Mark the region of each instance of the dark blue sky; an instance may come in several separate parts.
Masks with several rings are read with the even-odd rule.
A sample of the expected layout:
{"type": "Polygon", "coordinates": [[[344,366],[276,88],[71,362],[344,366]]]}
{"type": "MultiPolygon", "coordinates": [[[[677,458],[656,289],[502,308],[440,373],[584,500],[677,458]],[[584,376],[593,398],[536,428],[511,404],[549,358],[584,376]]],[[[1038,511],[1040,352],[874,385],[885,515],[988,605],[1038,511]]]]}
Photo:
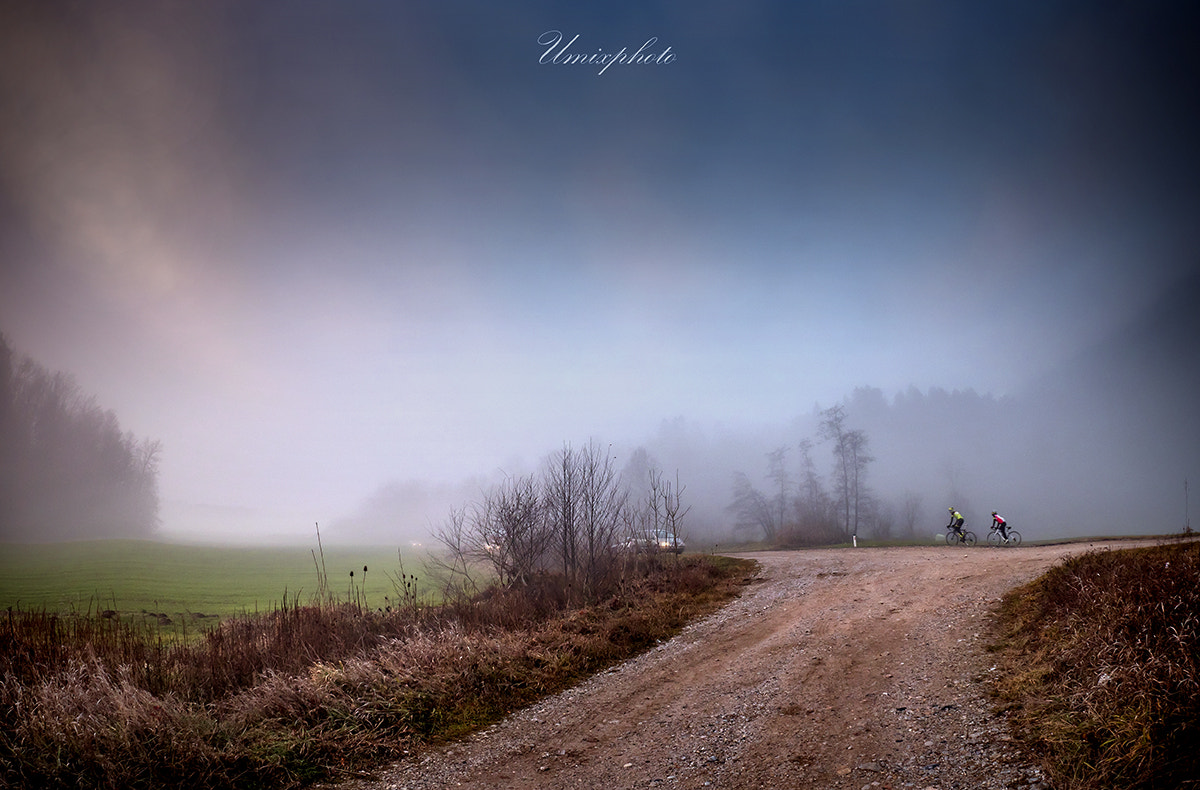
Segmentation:
{"type": "Polygon", "coordinates": [[[163,439],[167,527],[186,528],[199,505],[237,509],[251,524],[300,525],[347,511],[385,481],[426,476],[444,481],[532,461],[566,441],[636,441],[668,417],[739,426],[781,422],[867,383],[891,393],[912,385],[1014,395],[1121,326],[1197,263],[1197,13],[1189,3],[714,2],[6,3],[0,14],[0,332],[48,367],[69,370],[132,430],[163,439]],[[539,37],[557,29],[579,54],[671,48],[672,63],[594,65],[546,63],[539,37]]]}

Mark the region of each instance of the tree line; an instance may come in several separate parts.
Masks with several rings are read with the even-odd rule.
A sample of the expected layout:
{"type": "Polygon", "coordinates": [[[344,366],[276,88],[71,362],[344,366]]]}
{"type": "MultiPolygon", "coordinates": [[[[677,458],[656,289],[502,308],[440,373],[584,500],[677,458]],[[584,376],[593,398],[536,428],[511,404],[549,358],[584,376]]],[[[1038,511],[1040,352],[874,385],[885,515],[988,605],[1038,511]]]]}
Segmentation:
{"type": "Polygon", "coordinates": [[[876,459],[868,453],[869,443],[866,431],[848,426],[845,406],[836,405],[820,412],[818,441],[830,443],[833,459],[833,467],[828,482],[819,472],[812,453],[817,445],[812,439],[803,439],[796,447],[800,454],[799,473],[794,474],[788,463],[789,446],[780,446],[766,454],[766,488],[757,488],[745,472],[734,472],[732,500],[728,508],[735,519],[735,528],[744,534],[751,534],[774,546],[804,546],[849,542],[858,536],[889,537],[896,528],[910,536],[913,532],[920,508],[920,498],[912,494],[906,495],[899,511],[876,498],[867,483],[868,466],[876,459]]]}
{"type": "Polygon", "coordinates": [[[159,508],[157,476],[162,442],[140,438],[122,429],[114,412],[99,407],[92,396],[85,395],[70,375],[46,370],[32,359],[16,353],[0,333],[0,540],[15,541],[147,536],[157,529],[159,508]]]}
{"type": "Polygon", "coordinates": [[[622,475],[610,451],[593,442],[579,449],[567,445],[545,459],[539,472],[510,477],[482,493],[478,501],[452,511],[434,536],[447,550],[437,561],[449,598],[464,597],[478,593],[484,585],[496,580],[502,587],[519,587],[552,577],[558,581],[566,603],[587,602],[602,594],[629,566],[627,561],[645,547],[644,539],[666,532],[682,541],[683,521],[688,509],[682,503],[683,486],[665,477],[642,449],[636,452],[622,475]]]}

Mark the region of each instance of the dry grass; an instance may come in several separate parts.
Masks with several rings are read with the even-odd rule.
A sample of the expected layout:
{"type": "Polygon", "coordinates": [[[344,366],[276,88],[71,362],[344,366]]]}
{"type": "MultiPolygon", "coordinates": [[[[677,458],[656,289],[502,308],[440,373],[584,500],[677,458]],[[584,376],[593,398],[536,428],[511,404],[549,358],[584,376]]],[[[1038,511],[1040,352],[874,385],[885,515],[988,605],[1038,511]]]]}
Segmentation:
{"type": "Polygon", "coordinates": [[[436,606],[407,605],[391,612],[372,612],[360,606],[328,602],[303,606],[294,600],[270,614],[228,622],[193,644],[166,643],[151,631],[98,616],[66,618],[39,613],[9,611],[0,626],[0,786],[61,788],[238,787],[285,788],[370,767],[421,745],[465,733],[646,648],[732,596],[748,571],[747,563],[721,558],[647,557],[587,609],[564,610],[558,604],[568,597],[549,576],[525,588],[493,591],[474,600],[436,606]]]}
{"type": "Polygon", "coordinates": [[[997,651],[1002,655],[1003,675],[995,690],[1014,716],[1021,738],[1043,758],[1044,765],[1057,790],[1090,790],[1102,788],[1179,788],[1200,786],[1200,543],[1188,542],[1136,550],[1092,552],[1067,561],[1034,582],[1009,593],[1003,602],[997,651]]]}

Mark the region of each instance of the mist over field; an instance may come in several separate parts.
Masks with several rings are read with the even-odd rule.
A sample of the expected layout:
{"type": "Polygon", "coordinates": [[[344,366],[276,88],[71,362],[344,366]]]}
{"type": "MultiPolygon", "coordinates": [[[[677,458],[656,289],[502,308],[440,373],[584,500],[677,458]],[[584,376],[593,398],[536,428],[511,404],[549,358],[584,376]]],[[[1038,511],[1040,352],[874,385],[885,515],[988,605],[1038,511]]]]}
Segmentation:
{"type": "MultiPolygon", "coordinates": [[[[742,472],[767,490],[767,453],[785,447],[793,485],[801,480],[801,441],[814,442],[810,453],[827,486],[835,469],[831,443],[820,440],[821,408],[843,403],[849,425],[866,432],[872,457],[865,481],[894,537],[903,531],[905,500],[917,501],[917,537],[941,534],[950,505],[963,512],[969,526],[985,527],[996,509],[1030,540],[1090,535],[1157,534],[1181,531],[1189,517],[1185,485],[1200,459],[1200,410],[1194,396],[1200,389],[1200,283],[1200,275],[1191,275],[1111,335],[1012,395],[911,387],[891,393],[861,385],[836,402],[820,404],[775,425],[702,424],[681,418],[663,421],[655,433],[613,444],[612,451],[620,462],[629,462],[640,448],[668,475],[677,472],[691,510],[687,524],[694,546],[762,538],[755,530],[735,530],[731,506],[734,472],[742,472]]],[[[455,486],[430,487],[415,481],[389,484],[374,495],[353,518],[334,522],[334,530],[387,541],[399,533],[427,540],[421,525],[439,525],[449,509],[476,501],[494,480],[481,477],[455,486]]],[[[626,478],[637,489],[637,470],[626,469],[626,478]]],[[[529,471],[519,464],[507,474],[529,471]]]]}
{"type": "MultiPolygon", "coordinates": [[[[962,3],[597,2],[265,3],[5,3],[0,14],[0,329],[13,351],[70,378],[129,458],[155,461],[160,536],[178,540],[312,543],[316,522],[329,541],[410,544],[504,476],[534,471],[555,450],[598,442],[624,467],[640,448],[685,487],[696,544],[732,538],[734,474],[767,489],[767,454],[784,447],[788,474],[799,476],[803,440],[828,486],[833,450],[819,438],[822,409],[843,405],[847,426],[866,434],[875,519],[898,524],[905,502],[919,502],[918,531],[938,532],[953,504],[978,528],[994,508],[1033,537],[1179,531],[1187,518],[1184,484],[1200,480],[1198,277],[1200,273],[1200,107],[1195,100],[1197,12],[1190,4],[962,3]]],[[[0,525],[5,540],[46,538],[24,518],[0,525]]],[[[4,455],[0,473],[25,467],[4,455]]]]}

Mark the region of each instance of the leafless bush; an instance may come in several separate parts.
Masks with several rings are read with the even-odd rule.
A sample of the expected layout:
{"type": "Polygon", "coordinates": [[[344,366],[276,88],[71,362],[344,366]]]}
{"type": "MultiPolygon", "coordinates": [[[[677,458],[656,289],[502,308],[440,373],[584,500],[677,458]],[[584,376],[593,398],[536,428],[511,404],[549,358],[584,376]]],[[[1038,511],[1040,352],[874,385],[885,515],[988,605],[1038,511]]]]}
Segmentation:
{"type": "Polygon", "coordinates": [[[483,494],[479,501],[460,510],[453,510],[434,536],[445,548],[430,568],[441,577],[443,589],[452,600],[468,600],[486,586],[483,580],[495,580],[502,587],[522,587],[537,582],[539,589],[548,592],[548,580],[557,579],[564,586],[561,595],[551,595],[573,603],[596,600],[619,582],[627,566],[624,548],[639,537],[663,528],[679,535],[688,508],[683,505],[680,482],[665,482],[660,472],[651,472],[648,480],[649,492],[644,499],[631,497],[629,486],[620,478],[609,450],[593,442],[578,450],[567,445],[546,459],[540,477],[511,478],[483,494]]]}

